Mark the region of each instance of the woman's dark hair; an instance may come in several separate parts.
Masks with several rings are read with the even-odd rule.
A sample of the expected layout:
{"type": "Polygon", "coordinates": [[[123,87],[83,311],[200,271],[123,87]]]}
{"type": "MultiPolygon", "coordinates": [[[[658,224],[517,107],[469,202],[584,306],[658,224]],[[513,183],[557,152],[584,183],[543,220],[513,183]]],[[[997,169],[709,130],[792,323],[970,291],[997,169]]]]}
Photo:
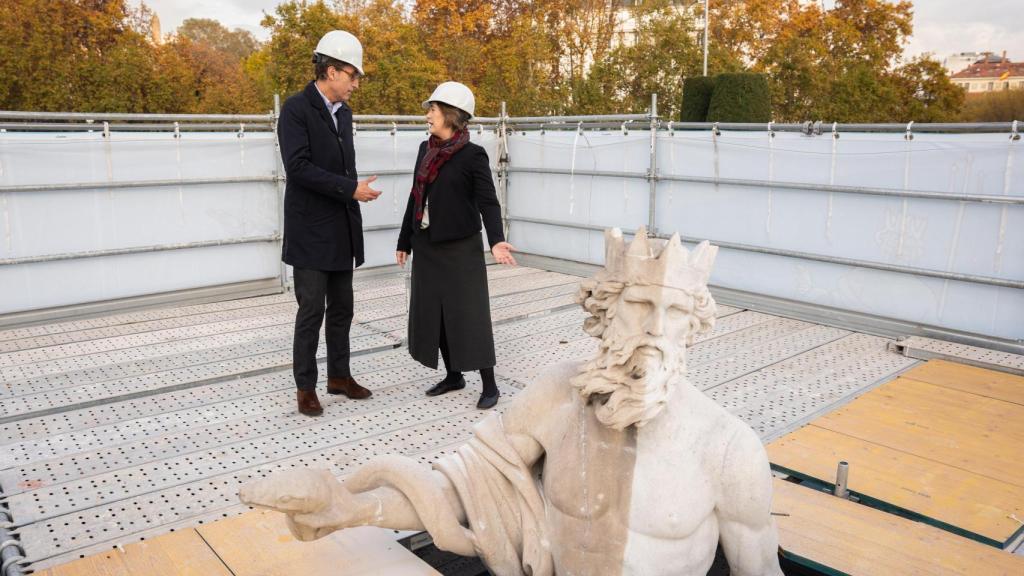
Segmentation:
{"type": "Polygon", "coordinates": [[[466,112],[462,110],[444,103],[435,101],[441,111],[446,124],[456,131],[462,130],[467,126],[471,116],[466,112]]]}

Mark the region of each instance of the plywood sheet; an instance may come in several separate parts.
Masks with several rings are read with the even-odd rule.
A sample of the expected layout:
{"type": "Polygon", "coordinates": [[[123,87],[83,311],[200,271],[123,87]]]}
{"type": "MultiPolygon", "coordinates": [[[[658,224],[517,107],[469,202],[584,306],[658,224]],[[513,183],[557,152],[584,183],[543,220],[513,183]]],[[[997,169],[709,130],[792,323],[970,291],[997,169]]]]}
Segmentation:
{"type": "Polygon", "coordinates": [[[391,537],[392,531],[371,527],[361,527],[337,532],[313,542],[298,542],[290,533],[285,523],[285,516],[277,512],[258,510],[200,527],[199,531],[216,553],[236,576],[271,576],[289,574],[308,576],[440,576],[438,572],[403,547],[391,537]]]}
{"type": "Polygon", "coordinates": [[[1020,440],[1024,435],[1024,406],[907,379],[901,377],[814,421],[813,425],[1019,486],[1024,486],[1024,460],[1021,456],[1020,440]]]}
{"type": "Polygon", "coordinates": [[[903,374],[903,377],[943,386],[991,398],[1024,405],[1024,376],[1015,375],[1004,372],[976,367],[943,360],[931,360],[903,374]]]}
{"type": "Polygon", "coordinates": [[[816,426],[809,425],[769,444],[767,448],[772,465],[800,476],[834,484],[838,461],[849,462],[848,486],[850,490],[873,499],[926,517],[951,529],[992,545],[1002,547],[1017,534],[1022,525],[1012,517],[1024,518],[1024,488],[964,470],[816,426]]]}
{"type": "Polygon", "coordinates": [[[789,516],[776,516],[781,546],[787,556],[827,567],[834,573],[880,576],[938,575],[1024,575],[1024,558],[955,535],[922,523],[912,521],[776,478],[772,510],[789,516]]]}
{"type": "Polygon", "coordinates": [[[121,549],[116,549],[37,572],[36,576],[231,576],[231,573],[195,530],[189,529],[126,545],[121,549]]]}

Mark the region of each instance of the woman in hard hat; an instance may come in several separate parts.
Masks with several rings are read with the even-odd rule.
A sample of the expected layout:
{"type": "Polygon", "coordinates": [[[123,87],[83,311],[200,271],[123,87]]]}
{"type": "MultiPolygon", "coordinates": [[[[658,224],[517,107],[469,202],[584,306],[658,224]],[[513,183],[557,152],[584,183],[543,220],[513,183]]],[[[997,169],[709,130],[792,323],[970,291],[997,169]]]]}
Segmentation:
{"type": "Polygon", "coordinates": [[[481,219],[492,254],[498,263],[515,265],[511,246],[503,237],[500,209],[487,154],[483,148],[470,142],[467,124],[474,114],[475,100],[469,88],[459,82],[444,82],[437,87],[424,105],[430,138],[420,146],[413,183],[397,244],[396,260],[403,268],[410,253],[414,254],[407,343],[412,357],[428,367],[436,368],[439,348],[447,371],[446,377],[426,392],[430,397],[465,388],[464,371],[480,370],[483,388],[477,407],[488,410],[497,403],[499,395],[494,376],[495,356],[490,314],[487,278],[481,236],[481,219]]]}

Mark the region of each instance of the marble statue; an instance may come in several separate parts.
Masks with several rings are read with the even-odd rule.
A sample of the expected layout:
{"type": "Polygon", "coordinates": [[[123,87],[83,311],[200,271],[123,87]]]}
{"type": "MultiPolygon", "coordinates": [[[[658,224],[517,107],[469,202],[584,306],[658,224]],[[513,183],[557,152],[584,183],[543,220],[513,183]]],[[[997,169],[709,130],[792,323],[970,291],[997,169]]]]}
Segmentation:
{"type": "Polygon", "coordinates": [[[396,529],[429,531],[439,549],[481,558],[496,576],[643,575],[705,575],[711,565],[720,541],[733,575],[780,575],[776,529],[771,514],[772,483],[767,455],[756,433],[693,386],[685,378],[686,344],[714,325],[716,306],[706,284],[718,248],[704,242],[689,252],[675,235],[668,243],[648,239],[642,228],[628,246],[618,229],[606,231],[606,268],[581,283],[577,299],[589,315],[583,329],[601,341],[597,355],[588,361],[563,363],[546,371],[508,403],[503,412],[490,415],[475,426],[472,440],[430,467],[401,456],[377,457],[341,482],[324,470],[299,469],[277,473],[244,486],[239,494],[243,503],[283,511],[296,538],[309,541],[346,527],[372,525],[396,529]]]}

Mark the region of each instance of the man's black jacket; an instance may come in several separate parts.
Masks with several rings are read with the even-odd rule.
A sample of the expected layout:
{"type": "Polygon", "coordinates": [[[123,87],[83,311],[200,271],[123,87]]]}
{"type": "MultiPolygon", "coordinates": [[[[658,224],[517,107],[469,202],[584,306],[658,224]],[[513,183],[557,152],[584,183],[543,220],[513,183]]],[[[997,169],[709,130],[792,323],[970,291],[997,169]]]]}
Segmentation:
{"type": "Polygon", "coordinates": [[[353,142],[351,111],[346,104],[338,111],[339,121],[336,129],[329,110],[314,83],[310,82],[303,91],[288,98],[281,110],[277,131],[287,180],[284,202],[284,237],[282,260],[295,267],[327,271],[351,270],[364,262],[361,212],[359,203],[352,198],[358,183],[353,142]]]}

